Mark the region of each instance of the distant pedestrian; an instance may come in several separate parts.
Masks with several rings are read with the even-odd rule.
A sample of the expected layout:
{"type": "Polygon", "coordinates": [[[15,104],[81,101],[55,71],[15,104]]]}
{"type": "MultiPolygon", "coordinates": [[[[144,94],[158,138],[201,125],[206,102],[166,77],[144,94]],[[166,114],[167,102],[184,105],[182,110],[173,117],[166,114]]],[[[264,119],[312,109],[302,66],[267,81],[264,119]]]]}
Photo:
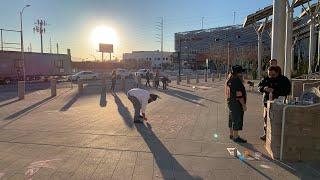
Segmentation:
{"type": "Polygon", "coordinates": [[[242,130],[243,128],[243,121],[244,113],[247,109],[246,103],[247,99],[246,91],[244,86],[243,83],[243,79],[242,74],[244,71],[241,66],[236,65],[232,67],[232,71],[227,80],[226,85],[226,90],[227,102],[229,110],[229,121],[230,135],[230,139],[233,139],[234,142],[241,143],[246,143],[247,141],[239,136],[238,132],[242,130]]]}
{"type": "Polygon", "coordinates": [[[163,87],[163,90],[167,90],[167,86],[169,79],[168,80],[167,76],[163,76],[161,79],[163,87]]]}
{"type": "Polygon", "coordinates": [[[144,119],[146,122],[147,120],[146,114],[146,110],[148,103],[150,103],[154,101],[156,101],[159,96],[154,94],[152,94],[148,91],[143,89],[138,88],[134,88],[134,89],[129,90],[127,94],[128,98],[132,103],[134,107],[135,112],[134,115],[134,123],[142,123],[144,119]],[[140,114],[141,112],[141,116],[140,114]],[[142,118],[142,122],[141,120],[142,118]]]}
{"type": "Polygon", "coordinates": [[[149,87],[147,86],[151,87],[150,82],[150,75],[149,71],[147,71],[146,76],[146,86],[149,87]]]}
{"type": "Polygon", "coordinates": [[[160,76],[159,78],[159,72],[157,69],[155,76],[154,75],[155,88],[158,88],[159,87],[159,83],[160,79],[159,80],[160,76]]]}
{"type": "Polygon", "coordinates": [[[277,66],[277,60],[276,59],[273,59],[269,60],[269,64],[270,68],[272,66],[277,66]]]}
{"type": "Polygon", "coordinates": [[[112,82],[111,87],[111,91],[114,92],[115,90],[116,81],[117,77],[116,72],[115,70],[112,71],[111,80],[112,82]]]}

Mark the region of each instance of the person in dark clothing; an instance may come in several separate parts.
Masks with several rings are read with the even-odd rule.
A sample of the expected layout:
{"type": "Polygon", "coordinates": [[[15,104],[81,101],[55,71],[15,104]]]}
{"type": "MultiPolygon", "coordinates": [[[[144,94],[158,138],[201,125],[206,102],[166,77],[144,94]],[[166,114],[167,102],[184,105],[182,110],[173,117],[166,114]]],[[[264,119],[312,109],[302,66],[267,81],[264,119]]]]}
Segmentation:
{"type": "Polygon", "coordinates": [[[241,131],[243,128],[243,119],[244,113],[247,109],[246,104],[247,97],[245,88],[243,84],[243,79],[242,75],[243,71],[242,67],[237,65],[232,67],[232,71],[227,80],[226,85],[226,90],[227,102],[229,110],[229,121],[230,135],[230,139],[233,139],[234,142],[242,143],[246,143],[247,141],[239,136],[238,131],[241,131]]]}
{"type": "Polygon", "coordinates": [[[163,86],[163,90],[166,90],[167,88],[167,84],[169,80],[166,76],[163,76],[161,79],[161,81],[163,86]]]}
{"type": "Polygon", "coordinates": [[[271,101],[275,99],[279,98],[279,96],[283,96],[285,97],[289,95],[291,90],[291,84],[288,78],[282,75],[281,72],[281,68],[278,66],[270,66],[268,70],[268,76],[263,79],[259,84],[258,86],[261,93],[263,93],[264,111],[264,134],[259,138],[264,141],[266,140],[267,120],[267,101],[271,101]]]}
{"type": "Polygon", "coordinates": [[[151,87],[150,82],[150,75],[149,71],[147,71],[146,76],[146,86],[149,87],[147,86],[151,87]]]}
{"type": "Polygon", "coordinates": [[[155,89],[156,87],[158,90],[159,84],[159,77],[160,79],[159,75],[159,71],[157,69],[157,71],[154,78],[155,85],[155,89]]]}
{"type": "Polygon", "coordinates": [[[111,80],[112,82],[111,87],[111,91],[114,92],[115,91],[116,79],[117,75],[116,77],[116,71],[114,70],[112,71],[111,80]]]}

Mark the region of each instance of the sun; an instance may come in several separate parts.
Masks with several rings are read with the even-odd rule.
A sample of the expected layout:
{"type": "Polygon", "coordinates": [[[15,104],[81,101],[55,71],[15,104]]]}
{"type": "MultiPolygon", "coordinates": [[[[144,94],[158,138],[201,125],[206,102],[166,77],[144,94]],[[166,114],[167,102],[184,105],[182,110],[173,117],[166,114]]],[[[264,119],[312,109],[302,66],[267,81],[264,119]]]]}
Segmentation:
{"type": "Polygon", "coordinates": [[[115,44],[114,45],[118,43],[118,39],[117,34],[115,30],[109,27],[105,26],[98,26],[94,28],[91,33],[91,40],[92,44],[96,47],[101,43],[111,44],[115,44]]]}

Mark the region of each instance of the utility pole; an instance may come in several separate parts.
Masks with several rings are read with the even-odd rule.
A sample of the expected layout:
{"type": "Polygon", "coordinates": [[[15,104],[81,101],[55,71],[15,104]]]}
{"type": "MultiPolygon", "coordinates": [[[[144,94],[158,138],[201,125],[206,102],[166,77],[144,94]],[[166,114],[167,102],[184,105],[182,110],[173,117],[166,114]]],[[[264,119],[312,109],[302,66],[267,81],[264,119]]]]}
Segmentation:
{"type": "Polygon", "coordinates": [[[236,16],[236,12],[234,10],[233,17],[233,25],[235,25],[236,16]]]}
{"type": "Polygon", "coordinates": [[[60,44],[56,43],[56,49],[58,55],[59,53],[59,45],[60,44]]]}
{"type": "Polygon", "coordinates": [[[228,42],[227,55],[227,67],[228,65],[227,69],[228,74],[230,70],[230,42],[228,42]]]}
{"type": "MultiPolygon", "coordinates": [[[[160,44],[161,48],[160,46],[161,57],[162,62],[163,62],[163,44],[164,40],[163,42],[164,37],[163,33],[164,29],[164,17],[161,17],[160,21],[158,23],[157,21],[156,28],[159,32],[160,30],[160,34],[156,34],[156,38],[159,39],[156,41],[161,43],[160,44]]],[[[162,64],[161,62],[160,67],[161,69],[161,64],[162,64]]]]}
{"type": "Polygon", "coordinates": [[[3,51],[3,31],[4,30],[0,29],[0,32],[1,36],[0,34],[1,38],[1,51],[3,51]]]}
{"type": "Polygon", "coordinates": [[[201,29],[205,28],[204,27],[204,17],[202,17],[202,28],[201,29]]]}
{"type": "Polygon", "coordinates": [[[181,78],[181,40],[182,40],[180,36],[179,41],[179,70],[178,74],[179,72],[179,77],[178,81],[180,82],[181,78]]]}
{"type": "Polygon", "coordinates": [[[47,22],[46,21],[41,19],[42,20],[38,19],[35,23],[35,27],[33,29],[34,33],[36,32],[40,34],[41,42],[41,53],[43,53],[43,36],[42,36],[45,32],[46,31],[45,26],[47,26],[47,22]]]}
{"type": "Polygon", "coordinates": [[[52,48],[51,37],[50,39],[50,43],[49,41],[50,45],[50,55],[52,52],[52,48]]]}

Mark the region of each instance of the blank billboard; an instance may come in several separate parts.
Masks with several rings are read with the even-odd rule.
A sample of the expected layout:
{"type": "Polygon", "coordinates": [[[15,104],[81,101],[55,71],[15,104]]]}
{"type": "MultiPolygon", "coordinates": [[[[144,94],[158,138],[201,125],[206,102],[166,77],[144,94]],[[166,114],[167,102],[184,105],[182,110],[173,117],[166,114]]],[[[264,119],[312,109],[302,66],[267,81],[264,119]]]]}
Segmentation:
{"type": "Polygon", "coordinates": [[[113,44],[99,44],[99,52],[109,53],[113,53],[113,44]]]}

